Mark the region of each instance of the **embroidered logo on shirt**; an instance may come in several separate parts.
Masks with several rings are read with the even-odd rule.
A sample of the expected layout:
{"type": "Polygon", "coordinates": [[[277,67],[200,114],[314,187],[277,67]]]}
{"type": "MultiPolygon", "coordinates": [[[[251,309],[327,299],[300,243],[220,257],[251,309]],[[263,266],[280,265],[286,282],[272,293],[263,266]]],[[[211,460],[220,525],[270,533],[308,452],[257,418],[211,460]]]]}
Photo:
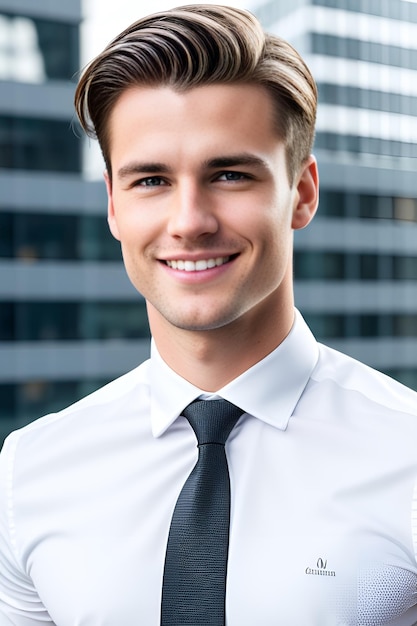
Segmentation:
{"type": "Polygon", "coordinates": [[[315,568],[307,567],[305,570],[305,574],[309,575],[322,576],[326,576],[335,577],[337,573],[333,570],[327,569],[327,560],[320,557],[317,561],[315,568]]]}

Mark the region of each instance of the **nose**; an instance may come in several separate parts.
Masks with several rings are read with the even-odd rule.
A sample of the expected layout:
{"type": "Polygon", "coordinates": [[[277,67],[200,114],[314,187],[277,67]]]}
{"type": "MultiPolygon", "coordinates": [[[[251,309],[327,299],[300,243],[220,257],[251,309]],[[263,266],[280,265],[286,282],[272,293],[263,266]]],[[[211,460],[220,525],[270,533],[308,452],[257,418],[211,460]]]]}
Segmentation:
{"type": "Polygon", "coordinates": [[[213,198],[210,198],[210,193],[195,182],[188,181],[178,185],[173,193],[167,229],[170,236],[180,239],[191,240],[195,240],[205,236],[214,234],[218,230],[219,226],[213,203],[213,198]]]}

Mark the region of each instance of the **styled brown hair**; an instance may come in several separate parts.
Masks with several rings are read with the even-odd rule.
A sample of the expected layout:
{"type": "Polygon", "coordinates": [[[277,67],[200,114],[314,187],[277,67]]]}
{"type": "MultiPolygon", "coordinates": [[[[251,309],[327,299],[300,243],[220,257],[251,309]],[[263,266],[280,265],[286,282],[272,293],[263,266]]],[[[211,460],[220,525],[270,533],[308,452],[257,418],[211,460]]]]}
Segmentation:
{"type": "Polygon", "coordinates": [[[264,32],[256,18],[248,11],[225,6],[200,4],[184,6],[139,19],[120,34],[84,70],[75,93],[75,107],[82,127],[89,136],[98,139],[109,175],[111,171],[108,118],[119,96],[128,88],[136,85],[155,86],[164,85],[183,92],[199,85],[241,83],[262,85],[268,90],[275,103],[277,132],[286,145],[288,175],[291,183],[300,166],[310,155],[314,138],[317,101],[317,90],[314,79],[304,61],[293,47],[281,38],[264,32]]]}

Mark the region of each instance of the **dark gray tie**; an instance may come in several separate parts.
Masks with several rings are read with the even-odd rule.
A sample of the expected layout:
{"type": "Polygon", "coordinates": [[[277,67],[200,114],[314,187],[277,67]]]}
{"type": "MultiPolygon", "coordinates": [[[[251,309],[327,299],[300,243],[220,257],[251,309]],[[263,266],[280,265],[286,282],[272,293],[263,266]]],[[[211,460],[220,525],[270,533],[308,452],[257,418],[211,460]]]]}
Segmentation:
{"type": "Polygon", "coordinates": [[[225,400],[203,401],[199,399],[188,406],[183,412],[196,434],[199,451],[198,461],[184,485],[176,503],[170,527],[165,564],[162,595],[161,626],[225,626],[225,601],[230,511],[230,482],[224,443],[243,411],[225,400]]]}

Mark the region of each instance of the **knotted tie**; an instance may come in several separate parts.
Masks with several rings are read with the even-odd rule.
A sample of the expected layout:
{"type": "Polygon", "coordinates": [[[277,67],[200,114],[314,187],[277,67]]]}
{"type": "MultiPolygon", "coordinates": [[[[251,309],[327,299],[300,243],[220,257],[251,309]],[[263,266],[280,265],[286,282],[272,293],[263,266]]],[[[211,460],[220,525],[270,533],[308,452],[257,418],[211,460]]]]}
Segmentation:
{"type": "Polygon", "coordinates": [[[176,503],[170,527],[165,563],[162,598],[161,626],[182,626],[186,625],[225,626],[225,600],[230,510],[230,482],[224,443],[243,411],[229,402],[222,400],[195,401],[183,411],[197,437],[199,452],[198,461],[184,485],[176,503]]]}

